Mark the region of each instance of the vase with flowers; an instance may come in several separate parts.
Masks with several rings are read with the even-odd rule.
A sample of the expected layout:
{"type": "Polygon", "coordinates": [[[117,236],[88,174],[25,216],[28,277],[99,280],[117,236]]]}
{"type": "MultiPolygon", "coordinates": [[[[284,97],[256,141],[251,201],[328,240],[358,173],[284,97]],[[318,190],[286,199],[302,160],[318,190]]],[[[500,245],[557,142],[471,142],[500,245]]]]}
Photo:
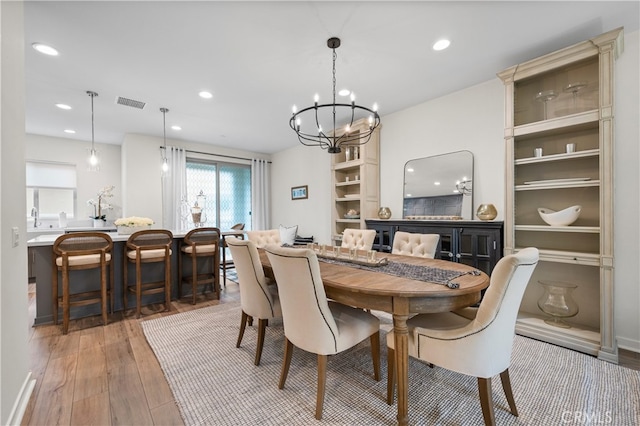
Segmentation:
{"type": "Polygon", "coordinates": [[[106,211],[114,207],[105,200],[112,197],[113,197],[113,191],[115,187],[112,185],[103,187],[97,194],[97,199],[89,199],[86,204],[93,207],[93,215],[89,216],[94,220],[94,227],[103,227],[106,221],[106,211]]]}
{"type": "Polygon", "coordinates": [[[155,223],[151,218],[133,216],[131,217],[121,218],[114,221],[114,225],[116,225],[118,229],[118,234],[129,235],[133,233],[141,230],[148,229],[155,223]]]}

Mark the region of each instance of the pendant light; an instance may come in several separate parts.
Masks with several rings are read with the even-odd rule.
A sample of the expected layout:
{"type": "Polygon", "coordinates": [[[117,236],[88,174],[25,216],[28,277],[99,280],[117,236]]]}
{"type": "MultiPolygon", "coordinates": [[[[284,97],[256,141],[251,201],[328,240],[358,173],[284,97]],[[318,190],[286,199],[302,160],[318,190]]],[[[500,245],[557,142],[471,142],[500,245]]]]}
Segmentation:
{"type": "Polygon", "coordinates": [[[99,162],[98,153],[95,147],[94,117],[94,97],[98,96],[97,92],[89,91],[85,92],[90,96],[91,100],[91,141],[92,141],[90,153],[88,161],[89,161],[89,171],[99,171],[99,162]]]}
{"type": "Polygon", "coordinates": [[[169,109],[162,107],[160,109],[163,115],[163,143],[164,141],[163,149],[163,153],[162,160],[163,158],[162,167],[162,171],[163,173],[167,173],[169,169],[168,159],[167,158],[166,135],[166,113],[169,112],[169,109]]]}

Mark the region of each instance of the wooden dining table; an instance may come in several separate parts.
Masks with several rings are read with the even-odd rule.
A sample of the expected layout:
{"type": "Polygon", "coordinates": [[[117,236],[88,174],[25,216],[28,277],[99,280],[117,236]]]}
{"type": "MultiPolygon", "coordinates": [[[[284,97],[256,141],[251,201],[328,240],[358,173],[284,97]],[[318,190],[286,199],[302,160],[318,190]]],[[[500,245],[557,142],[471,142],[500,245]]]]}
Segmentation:
{"type": "MultiPolygon", "coordinates": [[[[382,253],[378,253],[378,257],[385,257],[388,261],[413,265],[417,265],[466,273],[451,281],[459,284],[459,288],[451,288],[439,283],[427,282],[382,272],[372,268],[362,269],[353,264],[349,265],[345,261],[339,264],[326,262],[321,258],[319,263],[324,286],[327,297],[340,303],[372,310],[382,311],[392,314],[395,343],[395,359],[397,383],[397,425],[408,425],[408,335],[407,320],[412,314],[446,312],[470,306],[480,301],[481,291],[489,286],[489,277],[484,273],[470,266],[449,261],[382,253]]],[[[274,274],[265,251],[259,249],[261,262],[266,276],[275,279],[274,274]]]]}

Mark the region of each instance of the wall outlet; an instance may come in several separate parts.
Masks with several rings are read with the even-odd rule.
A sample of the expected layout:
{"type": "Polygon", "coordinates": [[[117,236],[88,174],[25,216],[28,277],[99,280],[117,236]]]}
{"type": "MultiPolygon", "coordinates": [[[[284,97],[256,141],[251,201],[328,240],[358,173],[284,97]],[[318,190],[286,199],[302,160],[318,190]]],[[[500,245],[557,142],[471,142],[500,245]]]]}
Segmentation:
{"type": "Polygon", "coordinates": [[[19,245],[20,239],[19,228],[17,227],[12,227],[12,247],[16,247],[19,245]]]}

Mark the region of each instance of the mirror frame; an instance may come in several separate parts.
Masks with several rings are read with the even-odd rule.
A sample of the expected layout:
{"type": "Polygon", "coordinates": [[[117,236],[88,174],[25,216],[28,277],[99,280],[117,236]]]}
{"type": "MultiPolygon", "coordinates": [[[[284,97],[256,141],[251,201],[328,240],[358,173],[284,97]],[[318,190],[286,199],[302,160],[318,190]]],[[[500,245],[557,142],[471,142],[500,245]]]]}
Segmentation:
{"type": "Polygon", "coordinates": [[[403,219],[430,220],[473,220],[473,213],[474,200],[473,193],[474,163],[473,152],[466,150],[462,150],[437,155],[413,159],[406,162],[404,168],[403,197],[403,219]],[[415,199],[425,200],[428,205],[422,215],[416,213],[415,199]],[[410,208],[413,214],[406,214],[410,208]],[[434,212],[433,205],[437,205],[434,212]],[[459,197],[462,190],[462,198],[459,197]]]}

